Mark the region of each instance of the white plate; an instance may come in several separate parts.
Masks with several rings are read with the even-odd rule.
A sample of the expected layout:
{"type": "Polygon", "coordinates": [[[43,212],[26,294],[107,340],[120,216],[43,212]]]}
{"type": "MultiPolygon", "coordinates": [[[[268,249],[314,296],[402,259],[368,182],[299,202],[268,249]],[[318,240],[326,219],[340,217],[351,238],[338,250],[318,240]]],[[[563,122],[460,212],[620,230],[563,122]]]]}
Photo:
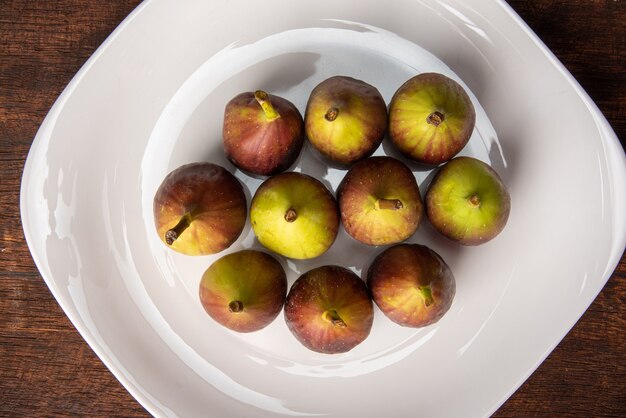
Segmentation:
{"type": "MultiPolygon", "coordinates": [[[[379,417],[384,416],[487,416],[503,403],[558,343],[603,287],[622,254],[626,238],[626,165],[623,151],[607,122],[580,87],[504,1],[308,1],[269,0],[264,2],[149,0],[132,13],[79,72],[50,111],[34,141],[24,171],[21,199],[22,220],[29,247],[45,281],[79,332],[120,381],[152,413],[159,416],[270,416],[303,415],[379,417]],[[245,177],[226,161],[221,150],[221,120],[224,103],[238,92],[262,88],[290,99],[303,111],[310,88],[328,76],[342,74],[363,79],[378,87],[387,101],[404,80],[421,71],[440,71],[465,82],[479,111],[477,129],[464,153],[489,161],[509,185],[513,209],[506,230],[492,242],[478,248],[461,248],[437,236],[426,222],[411,240],[431,246],[447,260],[457,277],[457,296],[449,313],[438,324],[419,330],[397,327],[377,311],[371,337],[348,354],[331,356],[309,352],[290,335],[281,316],[266,329],[246,336],[232,333],[215,324],[200,308],[197,289],[200,274],[217,256],[192,258],[172,253],[159,242],[152,225],[151,199],[164,174],[184,163],[206,159],[225,165],[245,183],[250,198],[260,181],[245,177]]],[[[343,264],[360,273],[380,249],[365,249],[342,234],[335,245],[321,258],[306,262],[283,261],[291,281],[308,268],[329,263],[343,264]]],[[[334,189],[344,172],[325,168],[306,150],[295,168],[320,177],[334,189]]],[[[226,252],[257,246],[248,224],[241,238],[226,252]]],[[[430,173],[413,168],[423,189],[430,173]]],[[[387,144],[378,153],[395,153],[387,144]]]]}

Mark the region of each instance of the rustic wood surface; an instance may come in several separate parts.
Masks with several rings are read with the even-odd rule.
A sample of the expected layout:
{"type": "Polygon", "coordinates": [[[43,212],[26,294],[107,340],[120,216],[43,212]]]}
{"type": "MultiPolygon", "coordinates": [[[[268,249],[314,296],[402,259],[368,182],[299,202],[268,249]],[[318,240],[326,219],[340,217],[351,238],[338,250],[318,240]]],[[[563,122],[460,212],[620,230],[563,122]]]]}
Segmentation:
{"type": "MultiPolygon", "coordinates": [[[[21,229],[19,206],[20,179],[27,152],[41,122],[66,84],[107,36],[141,1],[135,0],[0,0],[0,349],[0,416],[147,416],[146,412],[125,390],[80,337],[50,293],[33,263],[21,229]]],[[[500,417],[575,417],[626,416],[626,346],[625,341],[626,257],[622,256],[621,262],[606,286],[582,318],[548,358],[494,416],[500,417]]],[[[624,145],[626,134],[626,2],[618,0],[509,0],[511,5],[574,75],[602,110],[624,145]]]]}

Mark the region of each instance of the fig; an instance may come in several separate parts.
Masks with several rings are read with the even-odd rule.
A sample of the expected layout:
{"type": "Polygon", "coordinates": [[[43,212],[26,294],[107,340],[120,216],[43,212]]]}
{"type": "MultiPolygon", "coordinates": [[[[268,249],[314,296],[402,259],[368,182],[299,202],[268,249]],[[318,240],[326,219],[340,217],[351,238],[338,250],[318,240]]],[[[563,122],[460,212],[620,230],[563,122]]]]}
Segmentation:
{"type": "Polygon", "coordinates": [[[467,93],[462,86],[452,79],[437,73],[422,73],[408,80],[396,91],[391,101],[389,111],[389,135],[393,143],[405,156],[422,163],[432,165],[438,165],[451,159],[463,149],[469,140],[474,129],[476,116],[474,107],[467,93]]]}
{"type": "Polygon", "coordinates": [[[201,303],[206,312],[218,323],[232,330],[244,333],[257,331],[267,326],[278,316],[284,304],[287,291],[287,281],[285,271],[277,260],[269,254],[254,250],[242,250],[222,257],[210,265],[201,278],[199,293],[201,303]]]}
{"type": "Polygon", "coordinates": [[[305,174],[294,172],[287,172],[270,177],[259,186],[251,202],[250,219],[253,231],[261,244],[275,253],[294,259],[308,259],[316,257],[328,250],[335,240],[339,226],[339,216],[336,200],[328,189],[318,180],[305,174]]]}
{"type": "Polygon", "coordinates": [[[241,183],[229,172],[221,166],[206,162],[198,162],[184,165],[170,172],[164,179],[157,191],[153,201],[153,209],[155,225],[159,238],[171,249],[186,255],[204,255],[217,253],[227,248],[235,242],[244,228],[247,214],[246,199],[241,183]]]}
{"type": "Polygon", "coordinates": [[[423,215],[423,206],[418,185],[412,172],[404,163],[392,157],[381,156],[368,158],[354,164],[347,173],[339,185],[337,194],[342,223],[347,233],[355,239],[365,244],[374,246],[391,244],[403,241],[413,235],[419,225],[423,215]]]}
{"type": "Polygon", "coordinates": [[[372,154],[380,144],[387,129],[387,111],[385,101],[377,89],[366,82],[345,76],[335,76],[321,82],[312,90],[306,107],[304,123],[306,135],[311,143],[322,155],[335,162],[346,165],[364,158],[372,154]]]}
{"type": "Polygon", "coordinates": [[[298,341],[311,350],[322,353],[331,354],[347,352],[365,340],[370,333],[373,321],[373,305],[365,284],[356,274],[342,267],[336,266],[322,266],[306,272],[296,280],[289,291],[285,305],[284,315],[288,327],[298,341]]]}
{"type": "Polygon", "coordinates": [[[249,173],[265,176],[272,175],[283,171],[290,167],[298,158],[304,142],[303,119],[295,105],[286,99],[259,90],[253,93],[249,92],[241,93],[229,101],[225,107],[223,127],[223,145],[226,156],[238,168],[249,173]]]}
{"type": "Polygon", "coordinates": [[[398,244],[387,249],[376,257],[368,270],[367,277],[367,284],[373,299],[384,315],[399,325],[416,328],[426,326],[437,322],[451,307],[456,291],[456,284],[455,279],[449,267],[441,257],[431,249],[425,246],[417,244],[398,244]]]}
{"type": "Polygon", "coordinates": [[[508,190],[499,176],[489,165],[477,159],[470,157],[457,157],[444,164],[435,175],[429,186],[425,196],[425,205],[427,217],[436,230],[451,240],[464,245],[479,245],[489,241],[494,238],[505,228],[510,212],[510,196],[508,190]]]}

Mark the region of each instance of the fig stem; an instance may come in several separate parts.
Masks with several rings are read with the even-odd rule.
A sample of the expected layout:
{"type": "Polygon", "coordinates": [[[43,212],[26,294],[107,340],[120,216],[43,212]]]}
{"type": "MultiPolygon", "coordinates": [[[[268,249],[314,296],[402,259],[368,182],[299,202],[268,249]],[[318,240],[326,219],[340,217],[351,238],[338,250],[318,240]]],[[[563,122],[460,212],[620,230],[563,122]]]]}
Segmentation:
{"type": "Polygon", "coordinates": [[[477,194],[473,194],[467,199],[469,204],[474,207],[479,207],[481,203],[480,198],[477,194]]]}
{"type": "Polygon", "coordinates": [[[172,228],[165,232],[165,240],[168,245],[172,245],[180,236],[190,225],[192,221],[190,212],[182,216],[178,223],[172,228]]]}
{"type": "Polygon", "coordinates": [[[269,99],[269,95],[265,92],[261,90],[257,90],[254,94],[256,100],[263,110],[267,119],[267,120],[271,121],[280,118],[280,114],[274,108],[269,99]]]}
{"type": "Polygon", "coordinates": [[[402,202],[398,199],[387,199],[381,198],[377,200],[375,205],[377,210],[385,210],[387,209],[392,210],[396,210],[401,209],[404,207],[402,202]]]}
{"type": "Polygon", "coordinates": [[[242,302],[238,300],[234,300],[229,303],[229,311],[233,313],[237,313],[243,311],[243,309],[244,307],[242,302]]]}
{"type": "Polygon", "coordinates": [[[437,127],[438,126],[445,120],[445,115],[437,111],[436,111],[432,113],[427,117],[427,123],[431,124],[437,127]]]}
{"type": "Polygon", "coordinates": [[[285,221],[289,222],[290,223],[294,222],[297,219],[298,215],[296,211],[293,207],[290,207],[286,212],[284,217],[285,221]]]}
{"type": "Polygon", "coordinates": [[[326,112],[325,117],[326,120],[331,122],[335,120],[337,117],[339,113],[339,109],[335,107],[332,107],[326,112]]]}
{"type": "Polygon", "coordinates": [[[339,327],[346,327],[347,325],[344,320],[340,317],[336,310],[332,309],[330,309],[323,312],[323,318],[327,321],[331,322],[334,326],[339,327]]]}
{"type": "Polygon", "coordinates": [[[420,285],[419,290],[424,300],[424,303],[426,307],[430,306],[434,301],[432,295],[432,291],[430,286],[421,286],[420,285]]]}

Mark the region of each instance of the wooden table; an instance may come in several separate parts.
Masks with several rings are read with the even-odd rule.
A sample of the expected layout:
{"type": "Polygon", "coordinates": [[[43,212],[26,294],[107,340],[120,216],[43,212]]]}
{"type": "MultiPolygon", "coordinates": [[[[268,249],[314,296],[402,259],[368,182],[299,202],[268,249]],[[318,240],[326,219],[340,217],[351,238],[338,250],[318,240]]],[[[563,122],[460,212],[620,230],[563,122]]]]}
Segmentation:
{"type": "MultiPolygon", "coordinates": [[[[146,412],[126,391],[99,360],[75,330],[53,298],[34,265],[24,239],[20,221],[19,202],[21,171],[31,143],[41,122],[64,87],[93,52],[140,1],[136,0],[0,0],[0,374],[0,416],[66,415],[75,416],[146,416],[146,412]]],[[[532,376],[495,414],[499,417],[573,416],[577,417],[626,416],[626,346],[624,337],[626,314],[626,257],[622,256],[621,262],[606,286],[580,321],[532,376]]],[[[626,2],[621,0],[509,0],[511,5],[569,69],[599,106],[624,144],[626,136],[626,2]]]]}

